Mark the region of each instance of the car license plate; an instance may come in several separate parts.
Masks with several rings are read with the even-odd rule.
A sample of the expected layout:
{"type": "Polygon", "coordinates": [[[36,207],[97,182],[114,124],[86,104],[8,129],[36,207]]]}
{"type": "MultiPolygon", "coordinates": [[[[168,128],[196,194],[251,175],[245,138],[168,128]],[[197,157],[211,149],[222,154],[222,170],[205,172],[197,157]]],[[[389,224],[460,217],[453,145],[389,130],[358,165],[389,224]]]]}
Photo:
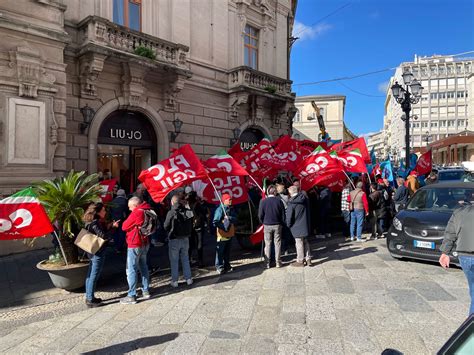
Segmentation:
{"type": "Polygon", "coordinates": [[[433,242],[422,241],[414,240],[414,246],[420,248],[435,249],[435,243],[433,242]]]}

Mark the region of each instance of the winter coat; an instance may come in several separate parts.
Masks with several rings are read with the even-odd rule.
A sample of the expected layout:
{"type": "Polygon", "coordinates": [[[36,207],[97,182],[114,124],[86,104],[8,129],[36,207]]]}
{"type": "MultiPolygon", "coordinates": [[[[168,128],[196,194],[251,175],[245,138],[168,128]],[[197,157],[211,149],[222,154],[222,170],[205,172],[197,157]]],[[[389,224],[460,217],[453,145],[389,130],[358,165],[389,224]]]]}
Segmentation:
{"type": "Polygon", "coordinates": [[[371,208],[371,210],[375,212],[375,214],[378,219],[382,219],[388,217],[389,213],[389,211],[383,195],[384,190],[379,190],[372,192],[369,196],[369,204],[371,208]]]}
{"type": "Polygon", "coordinates": [[[474,239],[472,236],[472,232],[474,229],[474,205],[469,204],[457,209],[455,209],[449,221],[445,230],[444,237],[440,250],[442,253],[449,254],[455,251],[461,254],[465,254],[470,256],[474,256],[474,239]]]}
{"type": "Polygon", "coordinates": [[[112,200],[111,205],[111,211],[110,209],[112,219],[115,220],[120,220],[123,222],[127,215],[128,211],[128,200],[123,196],[118,196],[112,200]]]}
{"type": "Polygon", "coordinates": [[[300,192],[295,196],[290,198],[288,202],[288,206],[286,214],[286,222],[288,227],[289,227],[294,238],[300,238],[309,236],[310,226],[310,218],[309,203],[308,199],[305,195],[300,192]]]}
{"type": "Polygon", "coordinates": [[[177,203],[172,206],[170,210],[167,214],[164,224],[164,228],[169,234],[169,239],[174,239],[189,238],[193,231],[194,214],[192,210],[179,203],[177,203]]]}
{"type": "Polygon", "coordinates": [[[409,192],[407,188],[403,185],[402,185],[398,187],[395,193],[394,200],[395,203],[398,204],[407,204],[408,202],[409,196],[409,192]]]}
{"type": "Polygon", "coordinates": [[[150,209],[150,204],[143,202],[133,210],[127,219],[123,222],[122,226],[122,230],[126,232],[126,240],[128,248],[136,248],[144,246],[148,244],[148,238],[144,238],[139,234],[139,230],[142,225],[144,221],[144,210],[150,209]]]}
{"type": "Polygon", "coordinates": [[[285,222],[285,209],[283,203],[280,198],[271,195],[264,199],[260,203],[258,216],[263,225],[283,225],[285,222]]]}

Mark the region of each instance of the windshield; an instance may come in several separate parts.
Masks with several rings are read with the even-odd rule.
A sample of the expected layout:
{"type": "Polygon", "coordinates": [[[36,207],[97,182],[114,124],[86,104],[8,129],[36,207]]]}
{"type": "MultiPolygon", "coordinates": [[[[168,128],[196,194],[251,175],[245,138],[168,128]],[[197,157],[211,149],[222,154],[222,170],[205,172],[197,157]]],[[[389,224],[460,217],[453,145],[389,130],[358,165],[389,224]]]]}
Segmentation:
{"type": "Polygon", "coordinates": [[[461,181],[462,180],[465,173],[463,170],[458,170],[460,171],[440,171],[438,174],[438,180],[440,181],[453,180],[457,180],[461,181]]]}
{"type": "Polygon", "coordinates": [[[407,206],[407,210],[445,210],[447,211],[452,210],[466,203],[474,203],[474,188],[447,188],[427,188],[417,191],[407,206]]]}

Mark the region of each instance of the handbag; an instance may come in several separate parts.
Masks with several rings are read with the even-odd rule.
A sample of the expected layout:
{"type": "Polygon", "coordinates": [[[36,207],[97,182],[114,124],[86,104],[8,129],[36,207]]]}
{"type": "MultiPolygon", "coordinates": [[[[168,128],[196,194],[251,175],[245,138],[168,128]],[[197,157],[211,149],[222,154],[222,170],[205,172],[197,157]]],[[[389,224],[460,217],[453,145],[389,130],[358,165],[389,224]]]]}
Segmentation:
{"type": "Polygon", "coordinates": [[[74,244],[80,248],[88,253],[95,255],[102,247],[105,244],[106,240],[94,234],[83,228],[79,233],[74,242],[74,244]]]}

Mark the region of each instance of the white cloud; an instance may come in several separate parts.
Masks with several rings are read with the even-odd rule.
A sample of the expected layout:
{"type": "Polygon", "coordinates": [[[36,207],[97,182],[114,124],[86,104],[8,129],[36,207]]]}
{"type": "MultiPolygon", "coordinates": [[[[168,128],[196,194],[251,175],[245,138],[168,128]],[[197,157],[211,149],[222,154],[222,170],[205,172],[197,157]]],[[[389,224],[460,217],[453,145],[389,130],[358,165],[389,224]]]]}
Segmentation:
{"type": "Polygon", "coordinates": [[[314,39],[320,37],[324,33],[333,28],[332,24],[322,23],[315,26],[314,27],[308,26],[298,21],[295,21],[293,29],[293,37],[299,37],[298,41],[302,41],[308,39],[314,39]]]}
{"type": "Polygon", "coordinates": [[[388,93],[387,92],[388,87],[389,83],[388,79],[387,81],[382,82],[378,84],[378,91],[384,94],[388,93]]]}

